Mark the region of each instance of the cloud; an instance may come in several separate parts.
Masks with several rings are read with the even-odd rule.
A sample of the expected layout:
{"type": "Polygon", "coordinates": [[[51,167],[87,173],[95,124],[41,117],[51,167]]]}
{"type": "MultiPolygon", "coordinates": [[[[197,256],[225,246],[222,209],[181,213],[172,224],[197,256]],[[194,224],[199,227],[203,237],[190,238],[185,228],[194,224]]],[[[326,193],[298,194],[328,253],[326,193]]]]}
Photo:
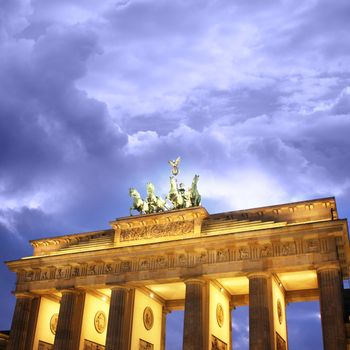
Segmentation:
{"type": "MultiPolygon", "coordinates": [[[[349,64],[350,56],[348,12],[348,0],[330,1],[309,0],[299,4],[289,0],[279,1],[166,1],[142,0],[93,2],[89,1],[0,0],[0,172],[1,230],[6,233],[8,245],[37,236],[97,229],[107,226],[113,217],[127,215],[130,204],[128,188],[134,186],[144,194],[146,181],[154,182],[158,194],[165,195],[168,189],[170,169],[166,161],[181,155],[180,178],[188,187],[195,173],[200,174],[199,187],[205,206],[211,213],[331,195],[336,195],[344,216],[349,213],[350,173],[349,145],[350,117],[349,89],[350,83],[349,64]]],[[[15,259],[25,252],[8,249],[10,255],[15,259]]]]}

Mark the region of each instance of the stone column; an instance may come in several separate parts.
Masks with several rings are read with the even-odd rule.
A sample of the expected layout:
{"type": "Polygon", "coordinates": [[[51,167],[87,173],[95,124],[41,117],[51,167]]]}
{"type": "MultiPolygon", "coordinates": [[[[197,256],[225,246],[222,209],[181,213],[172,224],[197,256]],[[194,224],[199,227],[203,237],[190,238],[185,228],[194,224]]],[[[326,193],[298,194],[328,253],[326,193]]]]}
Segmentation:
{"type": "Polygon", "coordinates": [[[39,299],[28,293],[19,293],[15,295],[17,299],[11,327],[9,341],[7,349],[10,350],[27,350],[27,345],[31,343],[33,339],[35,330],[35,324],[33,325],[34,320],[36,324],[36,318],[38,309],[37,307],[39,299]]]}
{"type": "Polygon", "coordinates": [[[111,293],[109,314],[108,321],[106,344],[106,350],[129,350],[131,345],[132,320],[133,312],[134,290],[119,286],[111,287],[111,293]]]}
{"type": "Polygon", "coordinates": [[[162,318],[161,341],[161,350],[165,350],[166,336],[166,317],[169,312],[170,314],[170,311],[166,308],[163,305],[162,310],[162,318]]]}
{"type": "Polygon", "coordinates": [[[25,350],[26,349],[32,349],[33,347],[34,340],[37,323],[38,316],[39,312],[41,297],[37,296],[32,299],[31,308],[29,319],[28,329],[27,333],[25,350]]]}
{"type": "Polygon", "coordinates": [[[74,350],[79,349],[79,345],[83,312],[85,294],[73,289],[61,290],[62,295],[58,319],[57,327],[54,344],[54,350],[74,350]]]}
{"type": "Polygon", "coordinates": [[[346,345],[345,328],[343,316],[342,287],[342,281],[339,268],[338,266],[327,266],[317,269],[318,283],[320,294],[320,303],[324,350],[346,350],[346,345]]]}
{"type": "Polygon", "coordinates": [[[183,349],[190,350],[201,350],[205,349],[206,342],[205,337],[208,337],[205,325],[206,319],[207,318],[205,314],[206,308],[205,309],[207,295],[206,290],[206,285],[205,281],[197,279],[190,279],[185,281],[186,286],[185,305],[183,339],[183,349]]]}
{"type": "Polygon", "coordinates": [[[265,273],[255,273],[248,275],[249,281],[249,338],[250,350],[271,350],[274,343],[272,336],[270,320],[271,319],[272,311],[270,307],[270,298],[271,290],[269,286],[270,280],[269,274],[265,273]]]}
{"type": "Polygon", "coordinates": [[[231,349],[232,343],[232,312],[235,308],[230,301],[229,314],[230,330],[229,345],[230,343],[229,349],[231,349]]]}

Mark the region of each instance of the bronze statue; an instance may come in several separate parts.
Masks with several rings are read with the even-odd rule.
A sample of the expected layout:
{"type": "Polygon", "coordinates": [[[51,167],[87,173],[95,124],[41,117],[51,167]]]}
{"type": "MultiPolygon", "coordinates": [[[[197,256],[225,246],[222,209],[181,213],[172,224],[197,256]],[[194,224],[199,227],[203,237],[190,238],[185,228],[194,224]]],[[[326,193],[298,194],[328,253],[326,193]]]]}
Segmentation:
{"type": "Polygon", "coordinates": [[[169,160],[168,162],[172,167],[172,174],[175,176],[177,176],[179,172],[179,165],[181,158],[179,157],[178,156],[176,160],[169,160]]]}

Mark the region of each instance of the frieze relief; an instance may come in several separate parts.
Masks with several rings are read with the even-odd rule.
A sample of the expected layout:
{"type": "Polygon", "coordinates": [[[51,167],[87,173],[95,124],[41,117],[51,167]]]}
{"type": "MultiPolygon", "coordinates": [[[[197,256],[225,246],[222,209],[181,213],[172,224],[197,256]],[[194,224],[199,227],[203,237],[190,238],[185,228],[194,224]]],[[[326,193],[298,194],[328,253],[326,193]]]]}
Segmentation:
{"type": "Polygon", "coordinates": [[[127,229],[122,229],[120,233],[120,241],[129,241],[136,240],[157,238],[161,237],[178,236],[185,235],[194,232],[194,221],[180,221],[178,222],[174,222],[163,224],[154,225],[127,229]]]}
{"type": "Polygon", "coordinates": [[[219,262],[224,262],[229,260],[229,250],[227,249],[220,249],[219,251],[218,249],[216,256],[216,260],[219,262]]]}
{"type": "Polygon", "coordinates": [[[156,270],[184,267],[190,267],[203,264],[208,264],[223,263],[231,261],[241,261],[254,259],[262,259],[299,254],[319,252],[326,253],[335,249],[334,239],[332,237],[323,239],[314,239],[267,243],[260,245],[256,244],[249,246],[235,246],[228,248],[205,250],[198,252],[183,252],[178,254],[160,255],[110,262],[104,262],[84,264],[80,264],[76,263],[71,266],[46,267],[41,269],[36,269],[25,271],[18,272],[18,282],[23,283],[37,281],[41,281],[65,279],[94,275],[120,274],[132,272],[156,270]]]}

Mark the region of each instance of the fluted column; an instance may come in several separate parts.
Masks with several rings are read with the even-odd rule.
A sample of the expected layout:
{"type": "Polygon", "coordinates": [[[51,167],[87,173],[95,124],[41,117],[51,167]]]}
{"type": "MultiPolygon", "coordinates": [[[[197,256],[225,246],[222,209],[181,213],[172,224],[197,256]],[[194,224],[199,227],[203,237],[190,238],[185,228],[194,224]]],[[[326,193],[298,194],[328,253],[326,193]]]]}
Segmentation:
{"type": "Polygon", "coordinates": [[[270,320],[271,315],[270,304],[270,294],[271,292],[269,287],[270,277],[267,273],[256,273],[248,275],[249,281],[249,338],[250,350],[271,350],[274,343],[272,336],[270,320]]]}
{"type": "Polygon", "coordinates": [[[206,296],[205,289],[206,285],[204,281],[196,279],[190,279],[185,282],[186,286],[185,305],[183,339],[183,349],[190,350],[203,350],[205,347],[205,336],[207,336],[205,328],[205,301],[206,296]]]}
{"type": "Polygon", "coordinates": [[[79,344],[83,311],[84,299],[85,294],[75,290],[71,289],[61,291],[62,295],[58,319],[57,327],[54,344],[54,350],[74,350],[79,349],[79,344]]]}
{"type": "Polygon", "coordinates": [[[106,344],[106,350],[129,350],[131,345],[132,320],[134,296],[134,290],[118,286],[111,288],[111,293],[109,314],[108,321],[106,344]]]}
{"type": "Polygon", "coordinates": [[[320,303],[324,350],[342,350],[346,349],[345,326],[343,316],[342,289],[342,282],[339,267],[335,266],[325,266],[327,267],[322,267],[317,270],[318,282],[320,293],[320,303]]]}
{"type": "Polygon", "coordinates": [[[21,294],[16,294],[16,304],[12,322],[8,346],[7,349],[10,350],[26,350],[30,344],[32,342],[35,330],[35,324],[33,326],[34,318],[37,314],[37,307],[39,298],[34,298],[34,296],[27,293],[21,294]]]}
{"type": "Polygon", "coordinates": [[[38,296],[34,296],[31,303],[31,308],[29,317],[28,332],[27,330],[26,344],[25,349],[32,349],[33,347],[34,340],[37,323],[38,316],[39,312],[41,298],[38,296]]]}
{"type": "Polygon", "coordinates": [[[162,321],[161,338],[161,350],[165,350],[166,332],[166,317],[169,312],[170,314],[170,311],[163,306],[162,311],[162,321]]]}

